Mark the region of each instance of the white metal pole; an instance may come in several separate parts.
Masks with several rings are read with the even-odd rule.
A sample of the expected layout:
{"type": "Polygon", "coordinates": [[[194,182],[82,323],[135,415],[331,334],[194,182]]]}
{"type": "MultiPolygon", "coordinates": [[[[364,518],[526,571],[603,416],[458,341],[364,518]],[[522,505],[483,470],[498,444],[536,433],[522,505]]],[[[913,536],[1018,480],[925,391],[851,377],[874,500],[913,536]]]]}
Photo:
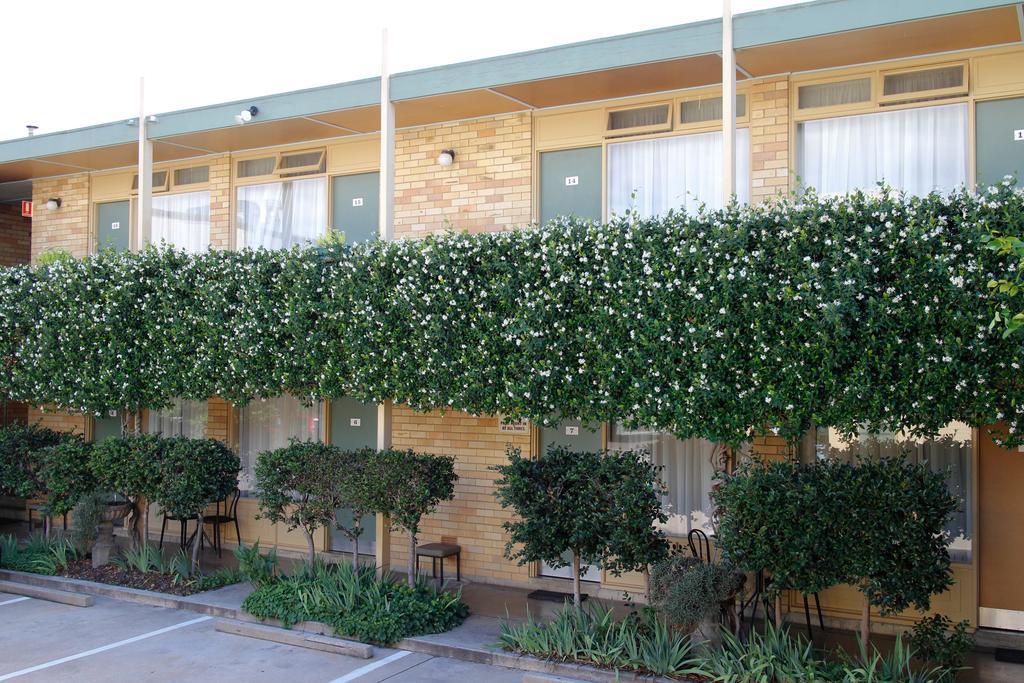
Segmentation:
{"type": "Polygon", "coordinates": [[[736,92],[736,75],[732,20],[731,0],[723,0],[722,45],[722,90],[723,134],[723,203],[729,203],[735,194],[736,140],[736,116],[735,112],[736,92]]]}
{"type": "MultiPolygon", "coordinates": [[[[395,128],[394,121],[394,107],[390,95],[390,73],[388,59],[388,32],[386,27],[382,33],[380,104],[380,125],[379,222],[379,237],[383,240],[390,240],[394,238],[395,128]]],[[[386,575],[390,569],[390,540],[389,523],[385,515],[376,515],[376,567],[379,575],[386,575]]],[[[392,405],[389,400],[378,404],[377,435],[377,449],[390,449],[392,442],[392,430],[391,425],[392,405]]]]}
{"type": "Polygon", "coordinates": [[[144,78],[140,76],[139,83],[138,144],[138,188],[136,229],[134,235],[134,242],[130,239],[128,244],[137,248],[142,246],[148,239],[151,232],[152,202],[152,166],[153,162],[152,143],[148,138],[147,131],[147,116],[145,111],[144,94],[144,78]]]}
{"type": "Polygon", "coordinates": [[[388,60],[388,32],[386,27],[382,33],[381,79],[380,102],[381,123],[380,128],[380,191],[379,238],[386,240],[393,239],[394,233],[393,221],[394,217],[394,185],[395,143],[394,106],[390,97],[390,74],[388,60]]]}

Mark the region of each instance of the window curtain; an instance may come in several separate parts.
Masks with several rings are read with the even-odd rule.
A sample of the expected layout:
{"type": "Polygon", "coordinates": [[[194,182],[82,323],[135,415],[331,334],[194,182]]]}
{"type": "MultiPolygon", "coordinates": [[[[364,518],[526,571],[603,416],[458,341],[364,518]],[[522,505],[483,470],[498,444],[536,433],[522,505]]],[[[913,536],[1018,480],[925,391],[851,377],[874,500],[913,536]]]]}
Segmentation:
{"type": "Polygon", "coordinates": [[[239,431],[240,456],[243,470],[240,476],[240,489],[251,489],[254,485],[254,471],[257,458],[260,453],[286,446],[292,438],[302,441],[317,441],[322,439],[321,422],[321,403],[317,402],[308,407],[292,396],[281,396],[271,399],[253,401],[240,410],[239,431]]]}
{"type": "Polygon", "coordinates": [[[163,410],[149,411],[149,433],[167,436],[181,436],[200,439],[206,437],[207,413],[208,402],[175,399],[171,406],[163,410]]]}
{"type": "Polygon", "coordinates": [[[710,497],[717,468],[717,449],[713,442],[697,438],[681,440],[667,433],[641,430],[629,430],[616,423],[611,429],[609,437],[609,450],[643,450],[649,453],[652,463],[662,467],[660,475],[669,490],[663,501],[663,510],[670,516],[664,530],[672,536],[685,536],[692,529],[700,529],[711,535],[713,531],[713,507],[710,497]]]}
{"type": "Polygon", "coordinates": [[[802,185],[824,194],[843,194],[858,189],[872,189],[880,180],[914,195],[924,195],[934,191],[946,193],[967,182],[968,155],[967,104],[953,104],[809,121],[801,124],[798,133],[798,171],[802,185]]]}
{"type": "MultiPolygon", "coordinates": [[[[703,201],[711,209],[722,208],[722,132],[706,133],[608,144],[608,214],[622,214],[634,208],[644,217],[662,214],[673,208],[695,212],[703,201]]],[[[736,192],[738,200],[744,203],[749,201],[749,130],[736,129],[736,192]]]]}
{"type": "MultiPolygon", "coordinates": [[[[844,439],[835,429],[817,428],[813,458],[833,458],[854,464],[859,456],[875,459],[904,456],[911,463],[926,463],[932,471],[946,473],[948,491],[961,502],[949,519],[946,530],[950,538],[949,553],[954,562],[971,562],[973,529],[972,490],[973,434],[970,427],[963,423],[954,422],[944,427],[934,439],[917,439],[900,433],[886,432],[872,433],[860,432],[855,440],[844,439]]],[[[804,449],[804,453],[810,455],[810,449],[804,449]]]]}
{"type": "Polygon", "coordinates": [[[286,248],[315,241],[325,233],[327,224],[326,178],[312,178],[238,187],[237,193],[238,203],[237,220],[240,244],[246,247],[264,247],[270,249],[286,248]]]}
{"type": "Polygon", "coordinates": [[[191,253],[197,253],[205,250],[209,247],[210,217],[210,191],[199,191],[169,195],[154,195],[152,201],[152,219],[150,237],[150,243],[157,244],[163,242],[191,253]]]}

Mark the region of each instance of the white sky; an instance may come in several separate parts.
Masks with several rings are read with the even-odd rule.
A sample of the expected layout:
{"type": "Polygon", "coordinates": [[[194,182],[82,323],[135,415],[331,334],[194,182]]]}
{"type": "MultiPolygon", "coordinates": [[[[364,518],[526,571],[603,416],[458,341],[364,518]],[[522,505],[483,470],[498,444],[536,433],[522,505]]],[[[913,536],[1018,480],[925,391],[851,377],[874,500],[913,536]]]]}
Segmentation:
{"type": "MultiPolygon", "coordinates": [[[[378,0],[374,2],[291,0],[166,0],[159,2],[112,0],[38,0],[5,4],[4,36],[0,44],[0,62],[9,82],[0,98],[0,140],[25,136],[25,124],[36,124],[42,133],[133,117],[138,111],[138,76],[145,76],[148,114],[364,78],[379,73],[381,28],[388,26],[393,72],[491,56],[717,17],[721,14],[721,0],[637,0],[633,2],[524,0],[502,4],[479,0],[378,0]]],[[[793,3],[793,0],[733,0],[734,13],[793,3]]]]}

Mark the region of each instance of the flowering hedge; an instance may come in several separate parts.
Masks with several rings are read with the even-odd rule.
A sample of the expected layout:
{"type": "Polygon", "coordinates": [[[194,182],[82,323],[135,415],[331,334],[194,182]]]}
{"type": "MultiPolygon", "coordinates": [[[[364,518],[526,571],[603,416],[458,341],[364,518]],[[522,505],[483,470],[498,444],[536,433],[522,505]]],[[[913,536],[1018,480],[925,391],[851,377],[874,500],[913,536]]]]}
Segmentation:
{"type": "Polygon", "coordinates": [[[444,408],[545,420],[564,415],[591,421],[622,419],[733,444],[770,425],[795,438],[811,423],[847,428],[911,428],[929,433],[955,418],[977,424],[1005,418],[1016,433],[1024,430],[1024,387],[1018,382],[1022,345],[989,330],[988,280],[1017,266],[981,243],[988,232],[1019,233],[1024,223],[1024,192],[1003,184],[978,197],[964,192],[913,199],[888,191],[839,197],[807,196],[771,204],[646,219],[628,215],[604,224],[565,218],[540,228],[476,235],[451,233],[414,240],[306,250],[211,252],[193,257],[169,250],[101,254],[82,260],[0,272],[0,390],[20,399],[83,412],[114,406],[157,408],[176,396],[201,400],[215,394],[238,403],[286,391],[301,396],[349,396],[366,401],[392,399],[422,410],[444,408]]]}

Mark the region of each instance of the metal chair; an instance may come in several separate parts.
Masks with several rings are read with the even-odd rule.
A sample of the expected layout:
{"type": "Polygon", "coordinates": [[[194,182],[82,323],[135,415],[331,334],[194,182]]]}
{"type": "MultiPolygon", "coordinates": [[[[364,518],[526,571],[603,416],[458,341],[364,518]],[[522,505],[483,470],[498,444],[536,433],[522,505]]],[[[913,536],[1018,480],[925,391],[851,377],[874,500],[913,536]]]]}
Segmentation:
{"type": "Polygon", "coordinates": [[[237,507],[240,496],[239,488],[235,488],[231,493],[215,503],[216,507],[215,514],[203,517],[203,523],[213,525],[213,545],[217,551],[218,557],[222,557],[222,536],[220,526],[233,523],[236,531],[236,540],[240,542],[240,533],[237,514],[237,507]]]}
{"type": "Polygon", "coordinates": [[[690,550],[693,556],[705,563],[709,563],[713,561],[712,551],[709,538],[703,530],[695,528],[690,531],[687,538],[690,550]]]}
{"type": "Polygon", "coordinates": [[[165,510],[162,515],[163,519],[162,521],[160,538],[158,547],[162,549],[165,532],[168,521],[175,521],[179,523],[179,541],[180,547],[185,548],[191,540],[191,536],[186,539],[187,527],[188,522],[198,520],[197,515],[182,517],[168,515],[165,510]]]}

